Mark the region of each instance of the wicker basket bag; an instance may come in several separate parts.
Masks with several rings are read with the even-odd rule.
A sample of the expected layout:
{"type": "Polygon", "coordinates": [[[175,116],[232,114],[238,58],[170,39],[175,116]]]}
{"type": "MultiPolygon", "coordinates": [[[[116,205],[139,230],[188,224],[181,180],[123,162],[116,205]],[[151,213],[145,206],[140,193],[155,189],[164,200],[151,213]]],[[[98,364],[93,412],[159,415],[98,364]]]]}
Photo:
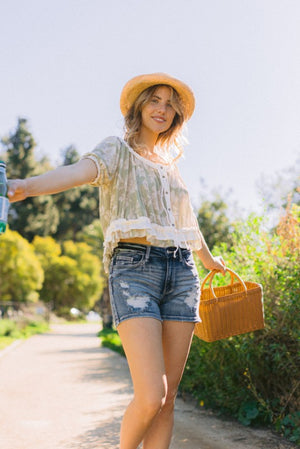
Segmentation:
{"type": "Polygon", "coordinates": [[[195,325],[195,335],[201,339],[210,342],[218,340],[264,328],[264,317],[262,287],[260,284],[252,282],[244,282],[234,271],[227,269],[231,276],[231,282],[229,285],[213,288],[212,283],[214,276],[218,272],[214,270],[209,273],[204,280],[201,287],[201,294],[199,311],[202,322],[195,325]],[[209,279],[209,287],[204,286],[209,279]],[[234,282],[236,278],[239,282],[234,282]]]}

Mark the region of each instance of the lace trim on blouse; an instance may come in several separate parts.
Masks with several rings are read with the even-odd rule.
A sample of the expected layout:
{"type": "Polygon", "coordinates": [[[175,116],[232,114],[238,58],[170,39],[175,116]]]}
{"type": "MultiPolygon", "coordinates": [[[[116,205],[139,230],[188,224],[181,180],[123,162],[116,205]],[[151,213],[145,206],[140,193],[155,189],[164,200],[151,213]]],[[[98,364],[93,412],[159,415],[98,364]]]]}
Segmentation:
{"type": "Polygon", "coordinates": [[[157,224],[151,223],[148,217],[140,217],[140,218],[132,220],[121,219],[115,220],[111,223],[106,232],[104,247],[104,268],[106,272],[108,272],[110,260],[114,249],[121,239],[127,239],[139,237],[146,237],[147,241],[152,245],[161,247],[176,246],[193,250],[201,249],[202,236],[200,231],[194,227],[184,228],[178,230],[171,227],[161,226],[157,224]]]}

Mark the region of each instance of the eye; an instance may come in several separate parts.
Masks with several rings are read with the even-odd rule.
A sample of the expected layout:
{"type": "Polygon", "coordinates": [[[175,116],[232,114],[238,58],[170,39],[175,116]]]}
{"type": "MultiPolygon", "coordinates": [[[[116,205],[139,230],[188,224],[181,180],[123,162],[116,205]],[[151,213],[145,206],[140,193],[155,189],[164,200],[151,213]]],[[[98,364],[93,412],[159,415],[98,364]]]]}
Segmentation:
{"type": "Polygon", "coordinates": [[[157,104],[158,103],[158,99],[154,98],[152,98],[151,101],[151,103],[153,103],[157,104]]]}

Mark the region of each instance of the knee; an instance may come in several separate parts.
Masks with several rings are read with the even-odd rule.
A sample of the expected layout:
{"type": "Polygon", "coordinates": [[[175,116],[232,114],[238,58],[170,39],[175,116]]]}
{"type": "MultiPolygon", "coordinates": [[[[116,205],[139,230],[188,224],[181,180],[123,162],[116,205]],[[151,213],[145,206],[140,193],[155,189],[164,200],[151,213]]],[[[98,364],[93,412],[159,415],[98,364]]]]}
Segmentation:
{"type": "Polygon", "coordinates": [[[160,412],[160,411],[163,407],[166,401],[166,398],[164,394],[163,394],[152,392],[153,393],[148,393],[138,400],[138,407],[142,417],[144,417],[146,421],[153,419],[156,414],[160,412]]]}
{"type": "Polygon", "coordinates": [[[172,413],[174,409],[176,397],[177,395],[177,388],[175,389],[170,389],[167,394],[164,400],[163,404],[162,411],[168,413],[172,413]]]}

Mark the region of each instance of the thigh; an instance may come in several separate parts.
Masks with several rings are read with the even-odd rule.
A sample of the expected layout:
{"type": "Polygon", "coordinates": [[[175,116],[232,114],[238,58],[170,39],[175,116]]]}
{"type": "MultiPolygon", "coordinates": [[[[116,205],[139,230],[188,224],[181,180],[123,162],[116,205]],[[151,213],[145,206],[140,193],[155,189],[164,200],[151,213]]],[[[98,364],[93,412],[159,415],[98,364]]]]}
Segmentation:
{"type": "Polygon", "coordinates": [[[151,401],[151,396],[154,400],[165,397],[166,392],[166,380],[163,349],[162,346],[162,325],[160,321],[152,318],[131,318],[121,323],[117,329],[120,336],[127,359],[133,383],[135,395],[136,399],[147,400],[151,401]]]}
{"type": "Polygon", "coordinates": [[[171,400],[176,396],[177,389],[183,373],[188,355],[193,335],[194,327],[194,323],[189,322],[171,321],[163,321],[162,335],[164,358],[168,387],[168,395],[171,400]]]}

